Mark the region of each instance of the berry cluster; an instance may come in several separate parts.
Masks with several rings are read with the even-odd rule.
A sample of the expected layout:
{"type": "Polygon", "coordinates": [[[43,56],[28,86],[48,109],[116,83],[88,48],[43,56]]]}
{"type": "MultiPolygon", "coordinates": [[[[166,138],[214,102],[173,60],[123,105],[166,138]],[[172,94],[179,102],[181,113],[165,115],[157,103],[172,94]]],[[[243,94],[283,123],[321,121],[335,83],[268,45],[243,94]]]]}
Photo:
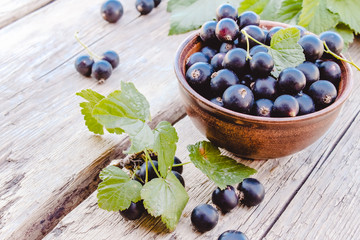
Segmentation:
{"type": "Polygon", "coordinates": [[[268,30],[259,27],[260,18],[255,12],[247,11],[238,16],[237,11],[234,7],[228,4],[223,4],[216,9],[216,21],[205,22],[202,26],[199,34],[204,46],[200,52],[193,53],[186,61],[186,79],[190,86],[201,95],[217,105],[237,112],[266,117],[292,117],[307,114],[325,108],[335,101],[341,76],[341,70],[338,64],[331,60],[331,56],[324,52],[324,43],[334,54],[340,54],[344,46],[344,42],[340,35],[331,31],[324,32],[319,37],[309,33],[302,27],[296,26],[300,31],[301,37],[298,43],[303,49],[306,61],[298,66],[284,69],[277,78],[272,75],[274,67],[274,60],[268,52],[268,47],[274,34],[284,27],[274,27],[268,30]]]}
{"type": "MultiPolygon", "coordinates": [[[[263,185],[257,180],[253,178],[245,178],[237,187],[239,194],[236,191],[233,186],[228,186],[224,190],[220,190],[220,188],[215,189],[212,195],[212,201],[224,214],[229,212],[237,206],[240,202],[246,206],[250,207],[255,206],[261,203],[264,198],[265,194],[265,190],[263,185]]],[[[193,209],[191,216],[191,221],[194,226],[197,230],[201,232],[205,232],[210,230],[214,228],[218,222],[219,216],[218,211],[212,206],[208,204],[201,204],[193,209]]],[[[225,232],[217,239],[221,240],[229,239],[248,239],[243,233],[238,231],[231,230],[225,232]]]]}

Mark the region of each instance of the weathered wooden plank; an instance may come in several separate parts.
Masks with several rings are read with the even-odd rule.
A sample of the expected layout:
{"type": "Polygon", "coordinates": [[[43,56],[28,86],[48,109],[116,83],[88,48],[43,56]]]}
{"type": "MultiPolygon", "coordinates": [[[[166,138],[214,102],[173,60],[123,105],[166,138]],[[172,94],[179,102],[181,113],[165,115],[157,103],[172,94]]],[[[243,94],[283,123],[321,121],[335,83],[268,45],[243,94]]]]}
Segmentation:
{"type": "Polygon", "coordinates": [[[0,72],[4,73],[0,85],[2,105],[0,119],[1,136],[0,163],[2,171],[0,181],[6,184],[0,186],[0,239],[37,239],[63,216],[93,191],[97,173],[108,161],[119,155],[126,146],[118,146],[125,138],[108,134],[101,137],[90,134],[84,125],[78,104],[81,100],[74,93],[84,88],[91,88],[105,94],[119,88],[121,80],[134,82],[140,91],[145,94],[150,102],[152,115],[175,121],[182,116],[184,112],[178,103],[177,86],[173,69],[173,60],[176,49],[185,36],[167,37],[169,14],[165,12],[166,4],[162,4],[149,15],[139,18],[132,1],[124,1],[125,14],[118,24],[109,24],[102,20],[99,14],[100,1],[90,4],[86,1],[64,1],[57,1],[46,7],[0,31],[1,50],[0,55],[0,72]],[[119,52],[121,60],[120,67],[115,69],[110,79],[104,85],[98,85],[95,80],[82,77],[73,68],[74,57],[82,47],[74,41],[73,34],[79,29],[85,42],[90,42],[94,51],[100,53],[109,49],[119,52]],[[34,26],[31,31],[23,27],[26,22],[34,26]],[[69,8],[82,9],[82,11],[68,11],[69,8]],[[23,29],[23,35],[15,37],[23,29]],[[67,16],[64,20],[58,16],[67,16]],[[41,25],[45,18],[46,24],[41,25]]]}
{"type": "Polygon", "coordinates": [[[1,4],[2,6],[0,12],[0,29],[13,22],[40,8],[53,1],[55,0],[4,0],[1,4]]]}
{"type": "MultiPolygon", "coordinates": [[[[130,239],[138,238],[147,239],[215,239],[223,232],[230,229],[235,229],[245,232],[250,239],[261,239],[282,212],[293,210],[287,205],[295,193],[300,189],[308,176],[323,159],[332,162],[332,158],[326,158],[334,149],[342,137],[342,133],[347,131],[348,126],[353,123],[353,119],[360,110],[358,103],[360,100],[358,87],[360,86],[360,74],[356,71],[354,92],[344,107],[338,119],[324,137],[308,148],[292,156],[265,161],[240,161],[257,169],[256,177],[266,186],[266,196],[264,202],[257,207],[252,208],[238,207],[226,215],[221,215],[218,225],[208,233],[200,234],[193,230],[190,221],[191,210],[200,203],[211,203],[211,194],[215,186],[210,182],[191,164],[185,165],[183,175],[190,198],[189,202],[184,211],[178,226],[174,232],[169,233],[159,220],[147,215],[135,221],[126,221],[117,213],[110,213],[98,208],[96,202],[96,192],[87,199],[70,213],[47,235],[44,239],[109,239],[113,238],[130,239]]],[[[186,117],[176,125],[179,135],[179,141],[177,155],[185,161],[189,161],[186,145],[195,143],[197,141],[204,139],[186,117]]],[[[352,46],[353,59],[357,62],[360,58],[357,46],[352,46]]],[[[356,222],[346,222],[348,229],[357,228],[356,222]]],[[[313,211],[321,211],[323,206],[319,203],[313,211]]],[[[287,235],[287,239],[297,239],[294,235],[287,235]]],[[[338,177],[346,177],[346,170],[338,177]]],[[[325,201],[331,201],[331,196],[327,195],[325,201]]],[[[357,172],[360,168],[358,164],[353,171],[357,172]]],[[[302,229],[297,228],[295,232],[301,232],[302,229]]],[[[352,189],[350,185],[346,185],[345,188],[352,189]]],[[[341,235],[342,229],[336,229],[341,235]]],[[[270,237],[266,239],[277,239],[277,237],[270,237]]]]}

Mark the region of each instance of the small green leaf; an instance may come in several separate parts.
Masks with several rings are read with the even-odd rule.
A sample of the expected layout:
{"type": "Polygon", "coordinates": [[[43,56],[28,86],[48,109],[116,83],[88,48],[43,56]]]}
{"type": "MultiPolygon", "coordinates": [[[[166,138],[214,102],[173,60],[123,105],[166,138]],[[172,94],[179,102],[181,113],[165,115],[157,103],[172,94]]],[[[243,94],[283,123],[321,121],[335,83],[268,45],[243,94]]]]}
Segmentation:
{"type": "Polygon", "coordinates": [[[178,8],[185,7],[192,4],[196,1],[198,0],[169,0],[167,6],[167,10],[168,12],[172,12],[174,8],[175,9],[178,8]]]}
{"type": "Polygon", "coordinates": [[[343,23],[340,22],[335,28],[331,29],[330,30],[334,31],[340,34],[342,37],[344,41],[344,48],[343,52],[346,51],[349,46],[349,44],[353,42],[354,36],[353,30],[347,25],[343,23]]]}
{"type": "Polygon", "coordinates": [[[339,15],[334,13],[330,12],[326,6],[326,0],[303,0],[302,6],[303,8],[301,13],[299,17],[299,22],[298,24],[308,29],[307,30],[316,34],[319,34],[331,28],[336,26],[339,21],[339,15]]]}
{"type": "Polygon", "coordinates": [[[112,211],[124,210],[128,208],[132,202],[136,202],[141,200],[141,193],[142,185],[138,182],[130,179],[128,175],[123,171],[119,168],[114,166],[108,166],[101,171],[99,176],[102,181],[98,186],[98,195],[97,193],[98,203],[99,207],[105,210],[112,211]]]}
{"type": "Polygon", "coordinates": [[[261,12],[260,17],[262,20],[266,20],[279,21],[278,19],[278,15],[277,13],[281,6],[282,0],[270,0],[264,10],[261,12]]]}
{"type": "Polygon", "coordinates": [[[147,209],[148,213],[155,217],[161,216],[161,219],[166,225],[169,230],[174,230],[188,201],[189,197],[186,191],[174,174],[170,172],[165,179],[161,178],[156,178],[152,180],[144,185],[141,191],[141,197],[144,201],[144,207],[147,209]]]}
{"type": "Polygon", "coordinates": [[[350,26],[350,28],[354,30],[355,33],[359,34],[360,32],[360,14],[359,16],[360,5],[358,0],[327,0],[327,5],[330,11],[337,13],[340,15],[341,21],[350,26]]]}
{"type": "Polygon", "coordinates": [[[154,139],[154,144],[153,149],[158,155],[158,167],[161,175],[165,178],[167,175],[168,169],[172,166],[174,162],[174,158],[176,150],[176,144],[178,140],[177,132],[173,126],[168,122],[161,121],[153,131],[155,140],[154,139]]]}
{"type": "Polygon", "coordinates": [[[81,111],[81,112],[84,116],[85,124],[88,127],[89,131],[90,131],[96,134],[104,134],[103,125],[102,125],[92,116],[92,112],[95,105],[104,98],[104,96],[90,89],[86,89],[76,93],[76,95],[83,97],[84,99],[88,101],[89,102],[84,102],[80,103],[81,111]]]}
{"type": "Polygon", "coordinates": [[[245,0],[240,3],[240,7],[238,9],[239,14],[243,13],[245,11],[252,11],[258,14],[261,14],[264,10],[268,4],[270,0],[245,0]]]}
{"type": "Polygon", "coordinates": [[[280,8],[277,14],[278,14],[278,21],[290,24],[296,24],[302,9],[302,1],[296,0],[283,0],[280,8]]]}
{"type": "Polygon", "coordinates": [[[274,70],[271,74],[277,77],[283,69],[290,67],[295,67],[305,61],[305,58],[302,47],[297,43],[300,38],[300,32],[296,27],[289,28],[283,29],[275,33],[272,38],[271,43],[269,50],[270,55],[272,56],[275,64],[274,66],[274,70]]]}
{"type": "Polygon", "coordinates": [[[221,154],[218,148],[209,142],[205,141],[201,141],[193,145],[188,145],[188,149],[190,153],[190,159],[194,164],[200,170],[221,189],[225,189],[227,185],[233,185],[242,182],[243,179],[248,177],[256,172],[256,170],[239,163],[232,159],[228,157],[221,154]]]}

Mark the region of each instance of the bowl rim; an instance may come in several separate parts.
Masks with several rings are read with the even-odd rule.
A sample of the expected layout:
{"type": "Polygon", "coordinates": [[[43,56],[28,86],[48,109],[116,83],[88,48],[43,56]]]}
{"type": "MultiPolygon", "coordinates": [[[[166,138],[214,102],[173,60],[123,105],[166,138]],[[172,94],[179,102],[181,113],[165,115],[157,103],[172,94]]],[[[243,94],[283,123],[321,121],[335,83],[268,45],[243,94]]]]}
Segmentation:
{"type": "MultiPolygon", "coordinates": [[[[199,29],[184,39],[182,43],[179,46],[176,52],[174,66],[175,73],[180,84],[192,97],[198,100],[209,108],[229,117],[238,119],[245,120],[252,122],[263,122],[272,123],[276,124],[300,122],[322,116],[328,113],[333,111],[342,105],[347,99],[350,95],[353,87],[353,75],[352,70],[349,63],[341,61],[345,69],[348,74],[346,88],[343,89],[342,94],[337,96],[335,102],[325,108],[315,112],[308,114],[292,117],[264,117],[241,113],[228,109],[219,106],[207,99],[202,96],[193,89],[187,82],[184,75],[182,73],[180,59],[181,54],[185,48],[191,41],[199,36],[199,29]]],[[[279,22],[265,20],[261,20],[259,25],[270,25],[275,24],[278,26],[289,27],[293,25],[291,25],[279,22]]],[[[339,55],[344,58],[342,54],[339,55]]]]}

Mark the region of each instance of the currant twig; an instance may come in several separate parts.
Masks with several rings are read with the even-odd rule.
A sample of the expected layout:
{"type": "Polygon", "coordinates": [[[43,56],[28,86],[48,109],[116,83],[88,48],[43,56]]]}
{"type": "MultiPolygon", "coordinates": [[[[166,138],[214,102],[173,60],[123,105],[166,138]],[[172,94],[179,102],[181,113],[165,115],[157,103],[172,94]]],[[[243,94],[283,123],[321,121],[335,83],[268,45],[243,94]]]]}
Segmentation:
{"type": "Polygon", "coordinates": [[[78,36],[78,32],[76,32],[75,35],[74,35],[77,41],[88,53],[91,57],[92,59],[96,59],[101,60],[102,58],[97,55],[90,50],[87,45],[86,45],[82,42],[78,36]]]}
{"type": "Polygon", "coordinates": [[[323,41],[324,47],[325,47],[324,52],[325,52],[340,60],[348,63],[355,67],[358,71],[360,71],[360,67],[358,65],[357,66],[353,60],[350,61],[346,59],[339,56],[330,50],[327,45],[325,41],[323,41]]]}
{"type": "MultiPolygon", "coordinates": [[[[144,151],[147,159],[149,160],[156,174],[160,179],[161,177],[161,176],[157,170],[146,148],[144,151]]],[[[146,164],[146,177],[148,173],[148,167],[146,164]]]]}
{"type": "Polygon", "coordinates": [[[175,164],[171,167],[176,167],[181,166],[192,163],[193,162],[186,162],[184,163],[175,164]]]}

